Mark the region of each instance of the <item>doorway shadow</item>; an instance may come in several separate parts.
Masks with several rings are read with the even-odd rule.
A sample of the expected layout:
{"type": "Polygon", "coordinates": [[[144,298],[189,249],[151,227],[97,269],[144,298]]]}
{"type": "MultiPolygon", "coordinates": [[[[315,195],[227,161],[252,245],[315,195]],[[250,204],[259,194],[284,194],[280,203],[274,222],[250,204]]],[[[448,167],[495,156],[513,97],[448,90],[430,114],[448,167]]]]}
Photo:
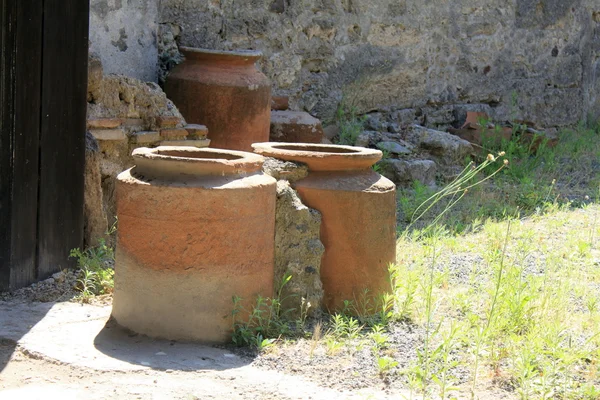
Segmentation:
{"type": "Polygon", "coordinates": [[[118,325],[114,319],[110,318],[94,340],[94,345],[97,350],[106,356],[123,362],[130,365],[132,369],[150,368],[157,370],[194,371],[204,370],[221,371],[239,368],[249,365],[255,357],[249,354],[242,354],[232,348],[224,347],[217,347],[188,342],[184,342],[150,338],[144,335],[137,334],[118,325]]]}
{"type": "Polygon", "coordinates": [[[0,373],[5,369],[18,346],[19,341],[33,329],[47,314],[56,303],[41,303],[11,300],[9,301],[0,301],[0,373]]]}

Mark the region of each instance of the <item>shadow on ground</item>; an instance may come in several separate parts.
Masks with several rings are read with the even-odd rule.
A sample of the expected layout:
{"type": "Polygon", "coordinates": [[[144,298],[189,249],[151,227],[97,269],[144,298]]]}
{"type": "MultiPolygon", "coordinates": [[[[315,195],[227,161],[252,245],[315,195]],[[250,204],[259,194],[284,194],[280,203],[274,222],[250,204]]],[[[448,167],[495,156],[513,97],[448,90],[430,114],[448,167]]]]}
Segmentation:
{"type": "Polygon", "coordinates": [[[111,305],[94,305],[69,302],[55,303],[33,303],[8,301],[0,303],[0,373],[6,366],[15,350],[18,349],[28,356],[53,363],[65,364],[75,368],[81,368],[102,371],[112,371],[125,372],[151,369],[156,370],[194,371],[201,370],[221,371],[243,367],[253,362],[252,358],[235,354],[226,348],[219,348],[197,344],[153,339],[133,333],[118,326],[110,317],[111,305]]]}
{"type": "Polygon", "coordinates": [[[22,338],[26,336],[31,330],[35,326],[44,318],[52,307],[54,303],[35,303],[20,301],[0,301],[0,373],[2,372],[10,360],[18,345],[22,338]]]}
{"type": "Polygon", "coordinates": [[[108,357],[122,361],[133,366],[148,368],[159,370],[178,370],[182,371],[209,370],[221,371],[234,368],[240,368],[251,363],[253,359],[249,357],[242,357],[225,348],[220,348],[193,343],[189,343],[150,338],[146,336],[137,334],[120,326],[111,318],[95,338],[94,345],[96,350],[108,357]]]}

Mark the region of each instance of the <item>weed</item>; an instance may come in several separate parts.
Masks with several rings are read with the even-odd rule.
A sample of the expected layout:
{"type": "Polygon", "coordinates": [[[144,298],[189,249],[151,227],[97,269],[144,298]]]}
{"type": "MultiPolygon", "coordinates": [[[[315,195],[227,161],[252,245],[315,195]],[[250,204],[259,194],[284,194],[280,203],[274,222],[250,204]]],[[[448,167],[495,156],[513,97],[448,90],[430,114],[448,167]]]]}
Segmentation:
{"type": "Polygon", "coordinates": [[[331,356],[334,356],[340,352],[344,347],[344,343],[337,340],[335,337],[329,335],[325,337],[326,346],[327,350],[327,354],[331,356]]]}
{"type": "Polygon", "coordinates": [[[233,308],[232,312],[233,322],[233,334],[232,339],[233,343],[239,346],[251,346],[260,350],[273,344],[275,338],[291,335],[292,331],[291,327],[291,322],[288,316],[292,310],[281,310],[281,294],[284,287],[293,277],[290,275],[285,275],[282,279],[277,291],[277,296],[271,299],[258,296],[255,303],[250,310],[245,309],[243,305],[243,299],[238,296],[233,296],[233,308]]]}
{"type": "MultiPolygon", "coordinates": [[[[80,271],[77,288],[80,293],[79,297],[82,302],[87,302],[95,296],[112,293],[114,286],[114,261],[115,257],[114,250],[107,242],[105,238],[100,238],[98,246],[89,248],[83,251],[80,249],[72,249],[70,253],[70,258],[76,258],[80,271]]],[[[106,234],[111,236],[116,230],[116,222],[106,234]]]]}
{"type": "Polygon", "coordinates": [[[389,357],[385,356],[381,357],[377,357],[377,364],[379,372],[379,374],[383,376],[389,373],[393,368],[397,367],[399,363],[393,359],[389,357]]]}
{"type": "Polygon", "coordinates": [[[375,349],[379,350],[387,348],[389,339],[388,335],[384,333],[384,329],[382,325],[378,325],[374,327],[372,332],[370,336],[374,343],[374,345],[375,349]]]}
{"type": "Polygon", "coordinates": [[[329,333],[331,335],[337,339],[341,339],[345,338],[350,339],[356,339],[364,327],[360,325],[358,320],[353,317],[342,314],[337,313],[331,316],[331,327],[329,333]]]}
{"type": "Polygon", "coordinates": [[[322,328],[322,326],[320,322],[318,322],[315,327],[313,332],[312,337],[310,348],[310,354],[309,352],[310,359],[312,359],[314,354],[315,349],[316,349],[321,338],[322,328]]]}
{"type": "Polygon", "coordinates": [[[336,114],[336,120],[339,130],[339,135],[338,144],[345,145],[355,145],[357,139],[364,129],[365,117],[358,117],[355,107],[349,107],[342,101],[338,107],[336,114]]]}

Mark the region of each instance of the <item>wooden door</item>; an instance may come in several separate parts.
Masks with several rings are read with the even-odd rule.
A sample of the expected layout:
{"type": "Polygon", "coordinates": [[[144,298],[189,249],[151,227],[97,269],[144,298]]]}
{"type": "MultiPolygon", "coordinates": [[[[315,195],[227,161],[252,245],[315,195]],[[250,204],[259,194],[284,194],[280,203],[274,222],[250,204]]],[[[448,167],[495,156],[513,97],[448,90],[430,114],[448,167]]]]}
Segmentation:
{"type": "Polygon", "coordinates": [[[15,289],[47,277],[72,263],[68,258],[70,249],[82,246],[83,222],[83,180],[85,153],[85,133],[89,5],[87,1],[75,0],[0,0],[0,290],[15,289]]]}

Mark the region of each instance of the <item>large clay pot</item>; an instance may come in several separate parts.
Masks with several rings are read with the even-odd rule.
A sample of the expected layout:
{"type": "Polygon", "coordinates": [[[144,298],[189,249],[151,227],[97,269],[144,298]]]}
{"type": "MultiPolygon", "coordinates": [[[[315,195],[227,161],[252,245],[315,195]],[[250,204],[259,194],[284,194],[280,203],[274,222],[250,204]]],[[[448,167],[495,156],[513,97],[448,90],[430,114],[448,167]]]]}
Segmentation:
{"type": "Polygon", "coordinates": [[[276,180],[262,173],[263,156],[244,152],[184,147],[159,147],[154,149],[140,148],[132,152],[137,166],[120,174],[117,183],[118,236],[116,260],[113,316],[120,325],[147,336],[178,340],[192,340],[213,343],[230,341],[232,330],[233,295],[244,298],[243,305],[248,311],[258,295],[268,297],[273,295],[276,180]]]}
{"type": "Polygon", "coordinates": [[[382,294],[391,291],[388,266],[396,260],[396,197],[394,184],[371,169],[372,165],[382,157],[381,151],[357,147],[331,145],[276,143],[259,143],[253,145],[256,153],[283,160],[305,163],[309,170],[308,177],[293,184],[304,204],[322,213],[321,240],[325,247],[321,268],[321,274],[324,290],[324,308],[331,312],[343,310],[345,301],[352,301],[358,312],[375,311],[382,294]]]}
{"type": "Polygon", "coordinates": [[[263,55],[258,51],[218,51],[181,47],[186,60],[171,71],[165,83],[165,92],[178,108],[188,123],[207,125],[209,133],[208,137],[211,141],[211,147],[217,148],[252,151],[251,143],[269,141],[271,101],[271,85],[269,79],[255,68],[255,64],[263,55]]]}

